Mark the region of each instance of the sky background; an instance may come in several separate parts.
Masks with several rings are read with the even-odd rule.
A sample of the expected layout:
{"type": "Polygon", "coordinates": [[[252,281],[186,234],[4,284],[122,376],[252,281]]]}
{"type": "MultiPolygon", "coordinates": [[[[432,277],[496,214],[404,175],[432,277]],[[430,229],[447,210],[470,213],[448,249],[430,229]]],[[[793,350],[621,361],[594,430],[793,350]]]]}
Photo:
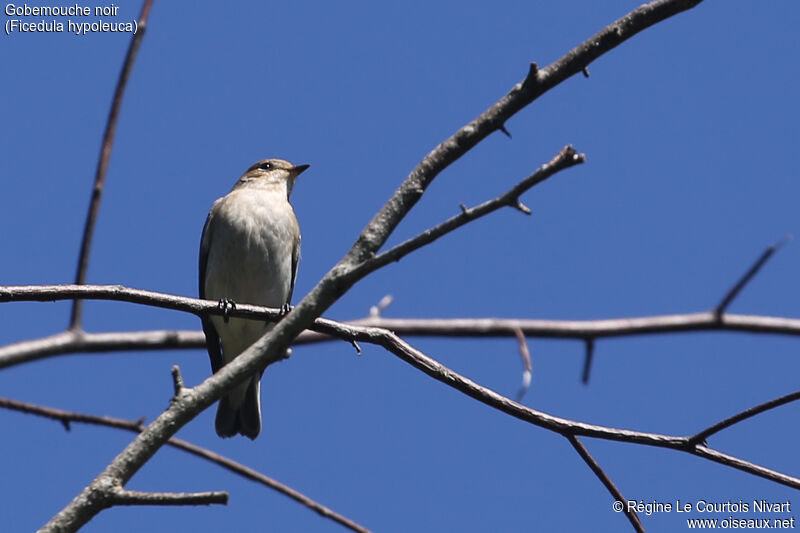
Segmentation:
{"type": "MultiPolygon", "coordinates": [[[[532,217],[507,209],[481,219],[361,281],[324,315],[337,319],[361,318],[387,293],[395,296],[388,317],[505,317],[593,319],[702,311],[712,307],[767,246],[800,228],[797,162],[800,68],[800,3],[789,1],[710,1],[647,30],[590,65],[591,77],[574,76],[520,112],[506,124],[514,138],[495,133],[441,174],[391,239],[392,244],[508,189],[570,143],[587,156],[587,163],[560,173],[524,196],[532,217]]],[[[296,184],[292,198],[303,233],[303,253],[294,299],[298,300],[343,256],[367,221],[426,153],[502,96],[527,73],[529,61],[547,65],[640,2],[410,2],[156,2],[123,103],[87,280],[195,297],[200,233],[209,208],[253,162],[269,156],[312,165],[296,184]]],[[[296,348],[292,359],[270,367],[263,378],[264,431],[256,441],[217,438],[211,408],[177,435],[249,465],[376,531],[629,531],[624,515],[611,511],[612,498],[563,437],[511,418],[427,377],[379,348],[364,346],[361,358],[344,341],[296,348]]],[[[2,185],[0,285],[71,283],[102,133],[130,34],[73,35],[66,33],[2,35],[2,185]]],[[[800,389],[800,339],[735,333],[692,333],[599,341],[589,386],[580,383],[584,347],[577,341],[529,339],[535,372],[524,404],[557,416],[620,428],[689,435],[742,409],[800,389]]],[[[152,420],[167,406],[172,392],[170,367],[178,363],[189,386],[205,380],[211,370],[204,350],[61,356],[0,371],[0,396],[93,414],[152,420]]],[[[66,505],[133,437],[118,430],[60,423],[0,410],[0,519],[8,531],[33,531],[66,505]]],[[[159,491],[229,490],[230,505],[195,508],[114,508],[95,517],[83,531],[344,531],[341,527],[274,492],[184,453],[164,448],[131,480],[129,489],[159,491]]],[[[584,443],[628,499],[665,502],[792,501],[792,513],[732,515],[738,518],[800,518],[799,492],[720,465],[669,450],[587,439],[584,443]]],[[[794,475],[800,474],[798,403],[744,422],[710,439],[712,447],[794,475]]],[[[506,396],[517,394],[522,372],[516,340],[410,339],[411,343],[451,368],[506,396]]],[[[779,252],[731,306],[731,312],[800,317],[800,242],[796,239],[779,252]]],[[[84,320],[88,332],[200,328],[195,316],[122,303],[87,302],[84,320]]],[[[52,334],[67,326],[69,302],[0,304],[0,345],[52,334]]],[[[682,531],[686,514],[642,516],[648,532],[682,531]]],[[[114,22],[134,20],[141,3],[124,1],[114,22]]],[[[688,517],[726,519],[731,513],[692,514],[688,517]]]]}

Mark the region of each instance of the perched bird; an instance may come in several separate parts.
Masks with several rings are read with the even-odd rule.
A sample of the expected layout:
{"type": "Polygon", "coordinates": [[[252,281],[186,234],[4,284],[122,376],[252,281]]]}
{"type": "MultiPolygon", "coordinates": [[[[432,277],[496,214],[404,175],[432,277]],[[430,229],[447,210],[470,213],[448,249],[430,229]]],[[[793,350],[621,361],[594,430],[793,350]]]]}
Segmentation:
{"type": "MultiPolygon", "coordinates": [[[[288,309],[296,279],[300,250],[300,232],[297,220],[289,199],[295,180],[310,165],[294,165],[282,159],[265,159],[254,164],[242,175],[227,195],[215,201],[206,220],[202,235],[199,260],[199,298],[219,300],[222,307],[234,306],[236,302],[276,308],[288,309]]],[[[213,373],[218,371],[249,347],[272,327],[272,323],[240,318],[229,318],[225,315],[206,317],[202,322],[213,373]]],[[[221,437],[231,437],[239,433],[255,440],[261,429],[260,372],[220,399],[215,422],[216,433],[221,437]]]]}

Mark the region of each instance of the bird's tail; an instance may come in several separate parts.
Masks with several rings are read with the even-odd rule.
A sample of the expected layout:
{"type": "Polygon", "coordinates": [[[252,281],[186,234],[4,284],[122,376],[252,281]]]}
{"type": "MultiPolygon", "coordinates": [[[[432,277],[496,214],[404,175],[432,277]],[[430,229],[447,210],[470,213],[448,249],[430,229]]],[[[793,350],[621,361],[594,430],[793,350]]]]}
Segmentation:
{"type": "Polygon", "coordinates": [[[215,421],[215,428],[218,435],[223,438],[232,437],[237,434],[241,434],[251,439],[255,439],[259,435],[261,428],[260,375],[255,375],[250,380],[242,403],[236,407],[232,404],[231,397],[227,395],[220,399],[215,421]]]}

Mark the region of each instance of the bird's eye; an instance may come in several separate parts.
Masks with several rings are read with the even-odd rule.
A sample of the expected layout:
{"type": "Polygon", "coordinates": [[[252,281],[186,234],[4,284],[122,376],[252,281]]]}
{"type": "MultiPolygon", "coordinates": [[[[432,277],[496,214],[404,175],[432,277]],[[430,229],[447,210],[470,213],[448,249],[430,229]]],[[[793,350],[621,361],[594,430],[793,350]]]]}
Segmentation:
{"type": "Polygon", "coordinates": [[[270,170],[273,168],[273,164],[270,162],[267,162],[263,163],[258,167],[264,170],[270,170]]]}

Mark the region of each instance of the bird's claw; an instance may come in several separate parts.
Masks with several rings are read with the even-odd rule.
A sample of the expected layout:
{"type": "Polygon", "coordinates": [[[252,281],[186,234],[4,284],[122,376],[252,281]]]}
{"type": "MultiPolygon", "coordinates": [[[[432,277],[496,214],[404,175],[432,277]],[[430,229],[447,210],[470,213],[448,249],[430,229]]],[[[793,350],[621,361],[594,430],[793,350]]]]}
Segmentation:
{"type": "Polygon", "coordinates": [[[231,299],[227,298],[219,299],[218,308],[222,310],[223,314],[223,319],[226,324],[229,322],[229,312],[236,309],[236,303],[231,299]]]}
{"type": "Polygon", "coordinates": [[[289,303],[284,303],[280,308],[280,313],[281,317],[285,316],[286,315],[291,311],[292,307],[289,303]]]}

